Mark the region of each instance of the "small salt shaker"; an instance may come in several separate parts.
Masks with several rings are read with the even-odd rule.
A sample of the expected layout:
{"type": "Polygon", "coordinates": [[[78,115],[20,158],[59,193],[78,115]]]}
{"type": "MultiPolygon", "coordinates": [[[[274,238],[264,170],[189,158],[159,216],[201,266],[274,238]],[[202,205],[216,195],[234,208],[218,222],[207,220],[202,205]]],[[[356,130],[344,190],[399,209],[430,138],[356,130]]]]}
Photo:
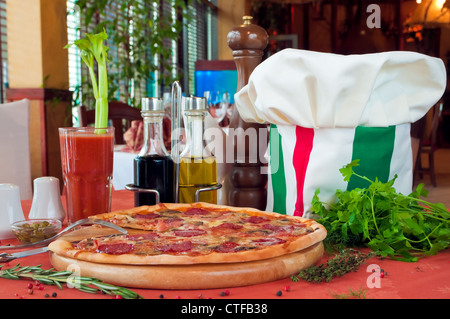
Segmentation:
{"type": "Polygon", "coordinates": [[[66,214],[61,200],[59,179],[55,177],[39,177],[34,180],[34,190],[32,204],[29,215],[29,219],[48,219],[48,218],[60,220],[62,223],[65,218],[66,214]]]}
{"type": "Polygon", "coordinates": [[[0,184],[0,239],[7,239],[15,237],[11,230],[10,225],[15,222],[25,220],[21,204],[20,195],[20,190],[18,185],[6,183],[2,183],[4,184],[0,184]]]}

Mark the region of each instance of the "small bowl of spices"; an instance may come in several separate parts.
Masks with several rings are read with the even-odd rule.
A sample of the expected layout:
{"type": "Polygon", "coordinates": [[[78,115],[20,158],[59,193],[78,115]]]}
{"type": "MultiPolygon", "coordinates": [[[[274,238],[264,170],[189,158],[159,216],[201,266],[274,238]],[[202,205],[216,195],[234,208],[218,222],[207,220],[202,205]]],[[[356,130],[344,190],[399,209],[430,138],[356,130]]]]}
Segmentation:
{"type": "Polygon", "coordinates": [[[32,219],[16,222],[11,225],[11,229],[14,234],[21,243],[25,244],[38,242],[52,237],[60,231],[62,227],[61,221],[54,219],[32,219]]]}

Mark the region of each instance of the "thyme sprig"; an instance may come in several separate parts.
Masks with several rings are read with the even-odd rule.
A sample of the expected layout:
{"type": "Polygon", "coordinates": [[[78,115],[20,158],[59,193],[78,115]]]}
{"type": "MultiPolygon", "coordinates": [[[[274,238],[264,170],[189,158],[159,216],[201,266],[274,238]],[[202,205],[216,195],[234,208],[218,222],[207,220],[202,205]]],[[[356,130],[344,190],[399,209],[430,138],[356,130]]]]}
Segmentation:
{"type": "Polygon", "coordinates": [[[360,288],[359,290],[355,291],[351,288],[349,288],[349,293],[345,294],[346,293],[340,294],[330,292],[331,296],[336,299],[368,299],[366,295],[367,291],[366,289],[360,288]]]}
{"type": "Polygon", "coordinates": [[[357,271],[362,264],[368,259],[376,255],[373,251],[366,254],[360,251],[349,248],[343,250],[330,259],[324,264],[316,265],[300,271],[298,274],[291,277],[292,281],[296,282],[300,279],[310,282],[316,283],[321,282],[330,282],[333,278],[342,276],[353,271],[357,271]]]}
{"type": "Polygon", "coordinates": [[[41,284],[52,285],[56,286],[62,290],[63,288],[62,283],[77,289],[83,292],[92,293],[102,293],[114,296],[120,296],[125,299],[143,299],[143,297],[136,293],[126,288],[105,283],[98,279],[90,277],[80,276],[71,271],[57,271],[53,269],[42,269],[41,265],[20,267],[19,263],[15,266],[7,269],[1,269],[5,265],[0,265],[0,277],[2,278],[18,280],[24,278],[31,279],[40,282],[41,284]]]}

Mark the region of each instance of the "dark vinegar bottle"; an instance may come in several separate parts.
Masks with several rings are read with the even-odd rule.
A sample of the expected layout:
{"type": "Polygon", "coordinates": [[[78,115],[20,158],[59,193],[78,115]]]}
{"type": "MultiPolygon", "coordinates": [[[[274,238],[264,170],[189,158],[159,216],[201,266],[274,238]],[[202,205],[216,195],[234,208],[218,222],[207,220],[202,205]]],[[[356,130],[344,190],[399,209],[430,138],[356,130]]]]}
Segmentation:
{"type": "MultiPolygon", "coordinates": [[[[137,156],[134,161],[134,176],[136,187],[148,189],[154,189],[158,191],[160,198],[159,197],[160,202],[173,202],[173,190],[166,185],[173,185],[173,162],[171,158],[167,156],[153,155],[145,155],[143,156],[137,156]]],[[[151,193],[135,192],[135,206],[150,205],[154,205],[156,202],[156,198],[155,194],[151,193]]]]}
{"type": "MultiPolygon", "coordinates": [[[[173,202],[174,190],[173,162],[164,145],[163,134],[163,125],[164,109],[162,100],[158,98],[144,98],[142,101],[142,112],[144,127],[144,140],[142,148],[139,154],[134,160],[134,185],[139,188],[158,190],[160,202],[173,202]]],[[[135,206],[150,205],[156,204],[156,196],[154,193],[140,192],[135,192],[135,206]]]]}

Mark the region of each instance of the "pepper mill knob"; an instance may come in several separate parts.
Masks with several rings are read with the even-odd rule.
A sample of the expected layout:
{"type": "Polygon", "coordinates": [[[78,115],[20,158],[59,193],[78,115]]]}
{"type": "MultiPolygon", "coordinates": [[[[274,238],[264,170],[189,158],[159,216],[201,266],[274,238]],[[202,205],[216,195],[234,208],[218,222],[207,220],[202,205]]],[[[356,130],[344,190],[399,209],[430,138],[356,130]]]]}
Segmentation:
{"type": "MultiPolygon", "coordinates": [[[[251,23],[253,16],[243,16],[243,24],[234,28],[228,33],[227,42],[228,46],[234,51],[239,50],[257,50],[264,51],[268,44],[269,37],[265,29],[257,25],[251,23]]],[[[260,52],[262,56],[263,52],[260,52]]]]}

